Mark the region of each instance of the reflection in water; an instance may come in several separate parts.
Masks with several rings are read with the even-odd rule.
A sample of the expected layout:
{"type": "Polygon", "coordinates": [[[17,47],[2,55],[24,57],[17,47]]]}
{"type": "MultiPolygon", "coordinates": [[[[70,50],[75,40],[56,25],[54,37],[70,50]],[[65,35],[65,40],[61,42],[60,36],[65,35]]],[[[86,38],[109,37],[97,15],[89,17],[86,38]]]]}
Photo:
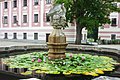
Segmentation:
{"type": "Polygon", "coordinates": [[[3,58],[0,58],[0,80],[2,79],[7,80],[16,80],[25,78],[26,80],[26,78],[35,77],[40,77],[38,75],[34,75],[33,73],[33,75],[25,76],[21,75],[20,73],[27,71],[27,69],[25,68],[9,68],[9,66],[5,65],[3,62],[3,58]]]}
{"type": "Polygon", "coordinates": [[[12,72],[17,73],[25,72],[26,70],[27,69],[23,69],[13,68],[9,68],[9,66],[5,65],[3,62],[3,58],[0,58],[0,70],[12,72]]]}
{"type": "Polygon", "coordinates": [[[13,70],[13,69],[8,67],[7,65],[3,64],[3,58],[1,58],[0,61],[0,70],[7,71],[8,71],[12,72],[13,70]]]}

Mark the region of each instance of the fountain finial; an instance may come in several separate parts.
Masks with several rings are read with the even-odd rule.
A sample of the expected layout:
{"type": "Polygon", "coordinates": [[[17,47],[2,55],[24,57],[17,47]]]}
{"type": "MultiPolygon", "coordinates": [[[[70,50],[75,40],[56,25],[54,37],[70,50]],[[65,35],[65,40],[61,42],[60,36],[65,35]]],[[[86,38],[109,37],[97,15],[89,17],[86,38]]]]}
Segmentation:
{"type": "Polygon", "coordinates": [[[64,3],[60,4],[58,4],[52,7],[47,14],[47,16],[50,16],[50,22],[54,29],[55,28],[65,28],[67,24],[65,14],[66,16],[66,8],[64,7],[64,3]]]}

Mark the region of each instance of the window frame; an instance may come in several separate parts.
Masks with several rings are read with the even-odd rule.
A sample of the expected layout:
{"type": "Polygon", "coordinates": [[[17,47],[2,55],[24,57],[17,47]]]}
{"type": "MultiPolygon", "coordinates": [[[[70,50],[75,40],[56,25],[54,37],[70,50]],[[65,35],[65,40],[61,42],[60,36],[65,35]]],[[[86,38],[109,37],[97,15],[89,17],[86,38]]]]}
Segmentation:
{"type": "Polygon", "coordinates": [[[38,33],[34,33],[34,40],[38,40],[38,33]]]}
{"type": "Polygon", "coordinates": [[[38,23],[40,21],[38,19],[39,15],[38,14],[34,14],[34,23],[38,23]],[[37,15],[37,16],[36,17],[36,15],[37,15]]]}
{"type": "Polygon", "coordinates": [[[47,16],[47,12],[46,15],[46,22],[50,22],[50,18],[51,17],[47,16]]]}
{"type": "Polygon", "coordinates": [[[17,0],[13,0],[13,8],[16,8],[17,6],[17,0]]]}
{"type": "Polygon", "coordinates": [[[15,16],[17,15],[13,16],[13,24],[15,24],[19,21],[17,21],[17,16],[15,16]]]}
{"type": "Polygon", "coordinates": [[[23,0],[23,5],[25,8],[28,4],[28,0],[23,0]]]}
{"type": "Polygon", "coordinates": [[[39,0],[34,0],[34,5],[39,5],[39,0]]]}
{"type": "Polygon", "coordinates": [[[115,40],[116,38],[116,34],[111,34],[111,40],[115,40]]]}
{"type": "Polygon", "coordinates": [[[23,23],[27,23],[28,22],[27,17],[27,15],[23,15],[23,23]]]}
{"type": "Polygon", "coordinates": [[[4,39],[8,39],[8,33],[4,33],[4,39]]]}
{"type": "Polygon", "coordinates": [[[8,24],[8,16],[4,16],[3,19],[3,24],[8,24]]]}
{"type": "Polygon", "coordinates": [[[112,27],[116,27],[117,25],[117,18],[112,18],[111,21],[111,25],[112,27]]]}
{"type": "Polygon", "coordinates": [[[23,33],[23,39],[27,39],[27,33],[23,33]]]}
{"type": "Polygon", "coordinates": [[[13,39],[17,39],[17,33],[13,33],[13,39]]]}
{"type": "Polygon", "coordinates": [[[4,9],[7,9],[8,7],[8,2],[4,2],[4,9]]]}

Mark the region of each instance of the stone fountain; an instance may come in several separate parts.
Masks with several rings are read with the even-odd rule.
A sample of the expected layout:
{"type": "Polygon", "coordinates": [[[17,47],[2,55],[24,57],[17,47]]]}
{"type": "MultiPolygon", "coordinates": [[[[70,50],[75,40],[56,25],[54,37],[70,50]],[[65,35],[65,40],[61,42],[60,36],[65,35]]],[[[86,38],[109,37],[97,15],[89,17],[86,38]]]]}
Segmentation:
{"type": "Polygon", "coordinates": [[[60,4],[55,6],[51,9],[50,10],[47,16],[50,16],[50,22],[53,27],[53,31],[52,32],[49,36],[48,39],[48,43],[47,44],[49,49],[48,53],[48,57],[51,59],[60,59],[61,58],[62,59],[66,57],[65,55],[67,43],[66,42],[66,37],[62,30],[66,25],[66,20],[65,13],[66,15],[66,10],[64,6],[64,2],[63,4],[60,4]]]}
{"type": "MultiPolygon", "coordinates": [[[[4,60],[2,58],[0,61],[0,68],[2,68],[0,71],[0,79],[11,80],[17,80],[20,78],[24,78],[34,77],[41,78],[41,80],[79,80],[77,79],[86,80],[90,80],[94,78],[94,76],[100,74],[97,72],[96,74],[95,70],[93,73],[92,72],[89,72],[87,71],[85,75],[85,72],[81,73],[82,71],[81,66],[83,66],[82,63],[85,63],[85,68],[86,66],[86,60],[88,64],[87,58],[86,59],[83,55],[81,56],[79,55],[77,59],[78,59],[76,62],[76,58],[74,59],[75,54],[71,56],[71,54],[67,55],[69,56],[66,60],[65,62],[66,55],[65,55],[67,43],[66,42],[66,37],[64,33],[62,31],[67,24],[66,23],[66,16],[65,18],[66,10],[63,3],[55,6],[49,11],[48,16],[50,16],[51,20],[51,25],[53,26],[53,30],[48,39],[48,47],[49,49],[48,54],[48,59],[47,57],[45,57],[47,54],[45,53],[39,53],[37,52],[27,55],[27,59],[25,55],[21,57],[21,59],[17,59],[17,60],[21,62],[19,66],[20,67],[16,66],[16,60],[15,58],[15,63],[13,67],[13,63],[11,60],[12,66],[13,68],[8,67],[8,65],[3,62],[8,60],[7,59],[3,61],[4,60]],[[54,60],[48,60],[49,57],[49,59],[65,59],[63,60],[58,60],[60,61],[54,60]],[[21,65],[21,63],[24,63],[24,65],[21,65]],[[27,64],[27,68],[26,68],[25,64],[27,64]],[[54,69],[51,69],[51,65],[52,67],[54,69]],[[21,76],[24,74],[26,76],[21,76]],[[5,79],[9,77],[10,79],[5,79]],[[24,60],[25,61],[20,61],[20,60],[24,60]],[[28,66],[28,64],[30,65],[32,66],[28,66]],[[72,66],[71,70],[70,66],[72,66]],[[20,75],[21,73],[22,71],[22,75],[20,75]],[[91,77],[91,73],[92,73],[92,76],[91,77]],[[70,65],[69,66],[69,67],[66,66],[70,65]],[[27,74],[24,73],[28,72],[27,73],[27,74]],[[32,62],[33,64],[30,63],[32,62]],[[77,66],[76,64],[77,61],[77,66]],[[69,69],[70,69],[70,71],[68,70],[69,69]],[[80,61],[80,65],[79,63],[80,61]],[[6,77],[7,75],[8,77],[6,77]],[[71,62],[68,62],[69,61],[71,62]],[[73,62],[75,63],[72,63],[73,62]],[[38,65],[39,64],[41,65],[38,65]],[[73,65],[74,64],[76,65],[73,65]],[[76,68],[78,69],[75,69],[76,68]],[[17,74],[18,73],[20,74],[17,74]],[[93,74],[94,73],[94,75],[93,74]]],[[[115,51],[111,49],[94,47],[80,46],[85,49],[84,50],[86,53],[89,49],[89,51],[96,52],[100,54],[101,53],[105,54],[107,51],[107,55],[111,50],[115,53],[112,54],[120,55],[117,53],[120,52],[120,51],[117,51],[115,54],[116,50],[115,51]]],[[[11,46],[13,47],[6,47],[5,52],[10,53],[15,52],[18,50],[21,51],[19,50],[26,51],[24,52],[31,50],[31,46],[22,46],[22,49],[21,48],[21,46],[17,46],[17,48],[16,50],[16,46],[11,46]],[[25,50],[22,50],[23,48],[25,50]],[[12,48],[12,52],[11,50],[12,48]]],[[[79,47],[73,47],[77,49],[78,51],[79,47]]],[[[107,79],[109,77],[102,77],[107,79]]],[[[118,75],[119,77],[119,73],[116,74],[116,76],[118,75]]],[[[33,49],[33,45],[32,47],[33,51],[36,48],[33,49]]],[[[118,69],[115,71],[119,71],[119,67],[118,69]]],[[[98,61],[99,60],[94,60],[94,61],[98,61]]],[[[88,58],[89,61],[90,59],[91,58],[88,58]]],[[[8,57],[10,54],[7,55],[8,57]]],[[[17,58],[20,58],[20,54],[19,57],[17,58]]],[[[87,67],[90,68],[91,70],[91,67],[87,67]]],[[[113,73],[112,76],[114,76],[114,75],[113,73]]],[[[97,79],[94,80],[98,80],[98,77],[97,79]]],[[[45,49],[44,46],[43,49],[45,49]]],[[[1,50],[0,54],[2,52],[1,50]]],[[[92,57],[90,55],[88,56],[92,57]]],[[[13,57],[18,57],[16,56],[15,56],[13,57]]],[[[117,58],[115,59],[120,59],[118,58],[117,58]]],[[[110,62],[109,62],[107,63],[112,63],[110,62]]],[[[111,68],[110,70],[108,71],[111,71],[111,68]]],[[[91,53],[90,54],[94,54],[92,53],[91,53]]],[[[83,70],[85,71],[84,68],[83,70]]],[[[83,50],[82,48],[81,50],[83,50]]],[[[6,53],[5,55],[6,57],[6,53]]],[[[9,59],[8,61],[10,61],[9,59]]],[[[17,63],[19,63],[18,61],[17,63]]],[[[96,62],[92,62],[94,63],[96,62]]],[[[105,66],[104,64],[103,66],[105,66]]],[[[110,66],[109,64],[108,66],[110,66]]],[[[94,66],[93,68],[95,68],[94,66]]],[[[100,78],[101,80],[101,76],[100,78]]],[[[31,78],[33,79],[35,78],[31,78]]],[[[113,78],[111,79],[113,80],[113,78]]],[[[104,58],[105,60],[105,57],[104,58]]],[[[93,60],[93,57],[92,59],[93,60]]],[[[113,70],[113,67],[112,69],[113,70]]]]}

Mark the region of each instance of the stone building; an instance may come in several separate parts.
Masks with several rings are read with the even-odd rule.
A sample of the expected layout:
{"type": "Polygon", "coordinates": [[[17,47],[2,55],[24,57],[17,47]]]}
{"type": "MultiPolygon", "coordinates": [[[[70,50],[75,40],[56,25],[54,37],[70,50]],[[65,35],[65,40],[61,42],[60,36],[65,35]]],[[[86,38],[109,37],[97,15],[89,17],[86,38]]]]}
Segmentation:
{"type": "MultiPolygon", "coordinates": [[[[98,34],[99,38],[107,40],[118,39],[120,39],[120,13],[116,12],[112,12],[109,17],[111,21],[111,24],[106,24],[103,26],[99,28],[98,34]]],[[[114,5],[118,7],[120,7],[120,3],[115,3],[114,5]]]]}
{"type": "MultiPolygon", "coordinates": [[[[0,39],[19,39],[36,40],[42,40],[47,41],[47,39],[48,35],[52,32],[52,28],[49,21],[50,21],[49,17],[46,16],[46,15],[50,9],[52,5],[51,2],[53,0],[5,0],[1,2],[0,3],[0,39]]],[[[70,27],[65,29],[64,31],[66,35],[68,43],[69,42],[74,42],[75,40],[76,33],[75,28],[75,24],[73,23],[74,24],[69,24],[70,27]]],[[[83,30],[83,40],[86,40],[87,34],[86,36],[87,31],[85,30],[83,30]]]]}

